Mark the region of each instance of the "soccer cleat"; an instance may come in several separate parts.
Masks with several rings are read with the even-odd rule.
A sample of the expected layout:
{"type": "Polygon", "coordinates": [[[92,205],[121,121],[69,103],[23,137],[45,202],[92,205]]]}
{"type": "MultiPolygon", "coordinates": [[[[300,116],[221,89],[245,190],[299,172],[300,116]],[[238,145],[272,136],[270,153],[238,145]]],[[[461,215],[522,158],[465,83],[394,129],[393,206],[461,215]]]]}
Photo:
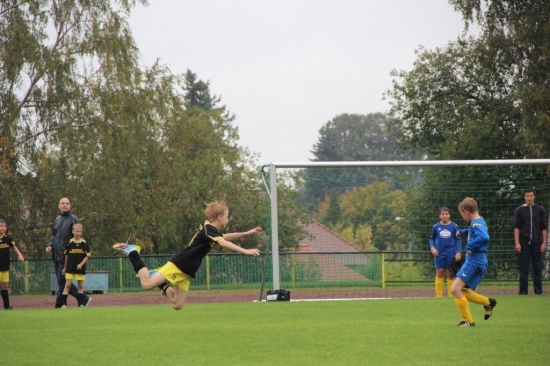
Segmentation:
{"type": "Polygon", "coordinates": [[[475,322],[470,323],[465,321],[461,321],[463,322],[458,323],[458,327],[473,327],[475,326],[475,322]]]}
{"type": "Polygon", "coordinates": [[[137,251],[139,254],[141,250],[140,246],[128,244],[124,243],[118,243],[113,245],[113,248],[127,255],[133,251],[137,251]]]}
{"type": "Polygon", "coordinates": [[[92,300],[92,297],[89,297],[89,295],[87,301],[83,304],[80,305],[80,307],[88,307],[90,304],[92,300]]]}
{"type": "Polygon", "coordinates": [[[6,308],[4,309],[6,310],[13,310],[13,308],[14,307],[10,306],[6,308]]]}
{"type": "Polygon", "coordinates": [[[485,314],[484,319],[487,320],[491,317],[493,309],[497,304],[497,303],[496,299],[490,298],[489,297],[490,304],[486,306],[484,306],[485,312],[485,314]]]}
{"type": "Polygon", "coordinates": [[[65,305],[63,305],[59,308],[65,309],[68,307],[65,305]]]}

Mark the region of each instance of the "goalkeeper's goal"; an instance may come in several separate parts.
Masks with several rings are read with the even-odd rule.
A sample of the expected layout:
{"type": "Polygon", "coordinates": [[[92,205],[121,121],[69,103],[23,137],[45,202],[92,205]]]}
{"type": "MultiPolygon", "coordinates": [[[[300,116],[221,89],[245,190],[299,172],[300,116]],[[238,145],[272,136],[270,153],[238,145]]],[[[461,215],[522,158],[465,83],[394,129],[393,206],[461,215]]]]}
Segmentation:
{"type": "MultiPolygon", "coordinates": [[[[268,218],[266,224],[269,242],[267,258],[271,264],[265,270],[266,288],[291,290],[291,300],[366,299],[400,297],[434,297],[435,261],[429,250],[428,239],[433,225],[439,221],[438,212],[441,207],[449,208],[452,220],[462,229],[468,225],[458,212],[457,205],[466,196],[477,200],[480,214],[487,222],[491,238],[488,251],[489,266],[479,290],[487,295],[514,294],[518,292],[518,267],[513,238],[513,217],[516,208],[523,204],[523,191],[529,188],[535,190],[535,203],[550,209],[550,159],[525,159],[521,160],[398,161],[275,163],[262,166],[262,174],[268,195],[268,218]]],[[[548,250],[543,257],[543,285],[548,292],[550,259],[548,250]]],[[[463,238],[463,249],[467,241],[463,238]]],[[[444,296],[448,293],[445,285],[444,296]]]]}

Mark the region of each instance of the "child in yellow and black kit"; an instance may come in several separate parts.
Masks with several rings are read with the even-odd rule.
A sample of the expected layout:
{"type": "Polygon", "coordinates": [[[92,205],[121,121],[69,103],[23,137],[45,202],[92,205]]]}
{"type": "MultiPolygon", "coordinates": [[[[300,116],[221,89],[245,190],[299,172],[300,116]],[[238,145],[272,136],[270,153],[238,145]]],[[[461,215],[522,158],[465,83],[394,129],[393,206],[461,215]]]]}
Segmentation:
{"type": "Polygon", "coordinates": [[[79,223],[74,224],[72,229],[73,237],[66,246],[65,255],[65,264],[62,273],[66,279],[65,287],[61,297],[62,303],[61,308],[67,308],[67,298],[74,278],[77,282],[78,292],[78,296],[77,298],[79,307],[87,307],[91,300],[91,297],[88,301],[87,298],[84,294],[84,283],[86,271],[86,263],[90,254],[90,248],[86,241],[82,238],[83,226],[79,223]]]}
{"type": "Polygon", "coordinates": [[[11,310],[14,308],[10,306],[9,297],[9,287],[8,287],[10,278],[9,274],[10,266],[10,248],[13,248],[17,255],[20,262],[24,262],[24,257],[15,245],[14,241],[10,236],[6,235],[7,227],[6,220],[0,219],[0,273],[1,295],[5,310],[11,310]]]}

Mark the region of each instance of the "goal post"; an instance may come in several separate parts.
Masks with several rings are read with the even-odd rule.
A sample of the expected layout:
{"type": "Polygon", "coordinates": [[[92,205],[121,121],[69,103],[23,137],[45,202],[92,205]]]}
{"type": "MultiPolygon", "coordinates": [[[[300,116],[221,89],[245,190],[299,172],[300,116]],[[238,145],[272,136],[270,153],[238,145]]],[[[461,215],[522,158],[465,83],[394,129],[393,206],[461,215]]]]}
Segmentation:
{"type": "MultiPolygon", "coordinates": [[[[310,230],[324,230],[329,235],[334,235],[356,247],[356,253],[335,253],[325,255],[323,261],[335,260],[349,268],[357,271],[357,263],[369,261],[371,268],[373,260],[382,262],[376,268],[381,271],[380,278],[385,279],[387,272],[395,270],[388,261],[389,256],[403,263],[414,257],[423,263],[423,268],[415,270],[426,274],[419,282],[429,282],[435,271],[430,272],[429,267],[433,268],[433,259],[429,255],[426,232],[438,221],[437,207],[448,206],[457,213],[456,207],[462,198],[470,196],[479,200],[481,216],[487,217],[492,240],[494,235],[497,244],[490,246],[490,250],[503,252],[498,254],[507,267],[511,266],[510,251],[506,249],[506,235],[512,240],[512,232],[508,232],[514,208],[522,204],[521,194],[525,188],[534,188],[536,192],[536,202],[546,207],[550,200],[550,159],[511,159],[505,160],[373,161],[349,162],[273,162],[262,167],[262,172],[269,171],[269,185],[265,182],[269,198],[272,280],[273,289],[281,289],[281,255],[279,251],[281,240],[279,229],[278,184],[277,174],[281,169],[309,171],[318,184],[334,184],[337,189],[327,190],[341,196],[350,205],[354,204],[353,192],[360,198],[361,193],[359,188],[396,179],[395,169],[405,168],[415,173],[408,175],[409,181],[404,183],[401,175],[400,188],[395,189],[386,184],[388,190],[397,192],[400,204],[409,208],[402,216],[385,217],[382,223],[372,224],[370,229],[359,222],[353,224],[353,229],[334,222],[335,230],[329,224],[315,220],[316,227],[310,230]],[[364,183],[354,177],[353,182],[348,186],[341,181],[334,183],[331,179],[316,173],[324,170],[333,172],[347,170],[360,173],[356,176],[366,177],[364,183]],[[392,230],[391,219],[396,223],[400,220],[407,221],[407,230],[399,230],[399,237],[392,230]],[[434,202],[430,202],[430,192],[424,190],[440,183],[442,190],[434,193],[434,202]],[[392,247],[392,244],[384,243],[385,237],[388,241],[398,241],[403,244],[405,249],[392,247]],[[365,247],[351,239],[355,235],[363,235],[361,240],[365,247]],[[414,213],[414,205],[418,205],[418,212],[414,213]],[[450,181],[440,178],[448,176],[450,181]],[[379,174],[383,170],[389,174],[379,174]],[[401,254],[408,252],[407,257],[401,254]]],[[[454,214],[451,219],[462,227],[467,225],[458,214],[454,214]]],[[[299,251],[285,262],[294,263],[297,255],[304,260],[307,256],[299,251]]],[[[495,281],[504,278],[499,274],[495,274],[495,281]]],[[[328,195],[320,198],[327,205],[328,195]]],[[[318,212],[311,212],[315,217],[323,216],[318,212]]],[[[301,176],[306,186],[308,177],[301,176]]]]}

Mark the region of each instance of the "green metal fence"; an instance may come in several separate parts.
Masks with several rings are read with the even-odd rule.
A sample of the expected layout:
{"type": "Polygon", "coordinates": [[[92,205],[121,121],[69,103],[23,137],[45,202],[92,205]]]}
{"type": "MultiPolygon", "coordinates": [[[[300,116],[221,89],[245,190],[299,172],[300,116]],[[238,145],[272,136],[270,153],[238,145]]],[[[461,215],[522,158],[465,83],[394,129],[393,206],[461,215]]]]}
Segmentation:
{"type": "MultiPolygon", "coordinates": [[[[302,292],[304,298],[320,289],[330,289],[336,292],[345,290],[348,297],[355,297],[354,289],[360,289],[361,297],[377,295],[376,288],[424,286],[428,288],[432,285],[434,278],[433,258],[429,252],[350,252],[310,253],[280,253],[280,275],[282,288],[294,289],[295,297],[302,292]],[[371,291],[366,293],[365,288],[371,291]]],[[[212,290],[259,289],[264,279],[266,290],[271,287],[272,275],[271,257],[264,255],[257,257],[234,254],[210,254],[205,259],[192,284],[192,290],[212,290]]],[[[27,260],[23,263],[11,261],[10,287],[13,294],[44,294],[51,291],[50,278],[55,268],[50,259],[27,260]]],[[[141,287],[130,262],[127,257],[111,257],[91,257],[87,264],[87,274],[99,272],[108,274],[108,292],[128,292],[141,291],[141,287]]],[[[490,267],[486,274],[484,282],[515,288],[518,279],[517,260],[514,251],[493,251],[489,253],[490,267]]],[[[169,261],[170,255],[141,256],[147,268],[157,268],[169,261]]],[[[544,281],[547,287],[549,278],[547,257],[545,261],[544,281]]]]}

